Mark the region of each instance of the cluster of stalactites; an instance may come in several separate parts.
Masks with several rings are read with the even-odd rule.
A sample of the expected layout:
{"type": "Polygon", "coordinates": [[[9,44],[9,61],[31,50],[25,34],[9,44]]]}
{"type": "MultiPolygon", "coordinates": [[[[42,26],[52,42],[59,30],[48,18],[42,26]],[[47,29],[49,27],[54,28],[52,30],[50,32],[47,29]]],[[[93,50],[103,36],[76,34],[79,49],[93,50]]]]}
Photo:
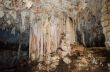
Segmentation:
{"type": "Polygon", "coordinates": [[[24,32],[27,28],[28,27],[30,26],[28,25],[32,25],[38,23],[39,23],[39,19],[41,19],[41,20],[49,17],[53,15],[60,16],[60,15],[64,15],[69,17],[73,17],[72,18],[76,16],[78,12],[86,7],[86,0],[1,0],[0,3],[0,16],[1,20],[2,20],[0,24],[1,24],[1,28],[3,29],[7,29],[11,27],[12,31],[16,30],[17,28],[20,32],[24,32]],[[33,19],[35,20],[32,20],[33,19]]]}

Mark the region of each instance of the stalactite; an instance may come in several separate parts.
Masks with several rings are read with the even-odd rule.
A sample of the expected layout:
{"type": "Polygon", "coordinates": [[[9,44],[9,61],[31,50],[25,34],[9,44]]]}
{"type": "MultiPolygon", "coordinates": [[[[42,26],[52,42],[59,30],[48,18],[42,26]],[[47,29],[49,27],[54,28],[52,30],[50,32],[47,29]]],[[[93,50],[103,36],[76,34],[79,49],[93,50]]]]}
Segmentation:
{"type": "Polygon", "coordinates": [[[33,32],[30,32],[30,39],[29,50],[29,54],[30,60],[35,60],[36,59],[36,55],[37,49],[35,45],[36,45],[36,38],[33,32]]]}
{"type": "MultiPolygon", "coordinates": [[[[44,20],[41,18],[40,22],[39,22],[32,27],[33,31],[31,32],[35,33],[35,37],[37,38],[37,42],[35,43],[33,43],[33,45],[35,44],[38,50],[36,53],[38,53],[37,56],[40,61],[42,61],[44,58],[45,55],[45,60],[47,60],[47,61],[51,59],[50,54],[50,53],[55,52],[56,52],[57,48],[60,47],[65,51],[62,55],[63,55],[62,57],[66,56],[70,51],[71,50],[70,45],[70,44],[74,44],[75,40],[76,42],[75,37],[75,30],[74,32],[75,28],[74,25],[71,19],[68,17],[61,15],[63,17],[55,17],[55,15],[51,15],[53,16],[48,17],[44,20]],[[45,44],[45,48],[44,46],[45,44]]],[[[30,45],[31,43],[31,42],[34,40],[30,41],[30,45]]],[[[32,45],[29,46],[31,46],[30,48],[32,47],[33,49],[32,45]]],[[[30,36],[31,38],[33,37],[31,36],[30,36]]]]}
{"type": "Polygon", "coordinates": [[[77,32],[79,33],[80,41],[83,45],[85,45],[90,42],[92,45],[92,41],[94,41],[94,38],[97,36],[96,31],[93,31],[94,29],[100,30],[99,29],[99,28],[97,29],[98,23],[99,21],[100,23],[101,12],[102,2],[104,1],[96,0],[98,1],[92,0],[93,1],[88,0],[86,3],[86,0],[45,0],[11,0],[13,1],[7,0],[2,0],[3,2],[3,10],[0,6],[0,18],[4,19],[4,22],[0,22],[5,26],[8,24],[9,25],[15,26],[11,28],[12,32],[14,31],[12,30],[19,30],[20,32],[21,33],[25,31],[29,31],[30,29],[30,35],[29,50],[30,58],[33,60],[43,61],[44,60],[50,60],[51,58],[50,54],[57,51],[58,48],[60,48],[63,50],[62,53],[62,57],[63,57],[70,53],[71,48],[70,44],[75,44],[77,41],[77,32]],[[88,39],[88,42],[87,41],[88,39]]]}

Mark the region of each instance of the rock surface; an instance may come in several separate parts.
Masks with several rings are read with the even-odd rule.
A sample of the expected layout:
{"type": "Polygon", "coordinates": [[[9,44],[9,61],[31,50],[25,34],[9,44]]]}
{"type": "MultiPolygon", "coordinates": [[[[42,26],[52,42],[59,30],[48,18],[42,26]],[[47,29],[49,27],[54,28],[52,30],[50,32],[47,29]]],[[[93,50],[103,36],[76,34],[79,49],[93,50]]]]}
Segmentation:
{"type": "MultiPolygon", "coordinates": [[[[39,62],[38,67],[39,70],[46,70],[48,71],[53,69],[60,72],[61,71],[59,67],[64,65],[63,71],[64,70],[65,71],[69,70],[70,66],[74,59],[71,58],[72,55],[74,55],[73,58],[75,58],[76,64],[73,66],[78,67],[79,67],[79,72],[83,67],[84,69],[90,64],[91,64],[93,69],[94,69],[100,66],[99,65],[103,66],[102,62],[98,62],[97,58],[92,55],[91,53],[86,56],[85,55],[85,50],[84,46],[87,47],[96,47],[105,46],[109,51],[110,47],[110,37],[109,12],[109,5],[110,1],[108,0],[0,0],[0,29],[2,30],[11,31],[11,33],[16,35],[16,32],[19,32],[22,37],[21,42],[24,43],[28,44],[28,40],[29,40],[29,60],[32,61],[37,61],[39,62]],[[26,34],[22,35],[23,32],[27,32],[29,33],[27,36],[26,34]],[[77,48],[77,44],[81,44],[83,45],[79,45],[77,48]],[[29,39],[26,38],[29,34],[29,39]],[[52,56],[53,52],[54,53],[56,54],[52,56]],[[64,69],[69,68],[66,70],[64,69]],[[81,56],[83,57],[78,57],[81,56]],[[98,66],[96,65],[99,64],[98,66]]],[[[7,42],[7,38],[6,40],[2,40],[2,37],[0,40],[5,41],[5,45],[7,42]]],[[[13,39],[9,40],[11,42],[12,40],[13,39]]]]}

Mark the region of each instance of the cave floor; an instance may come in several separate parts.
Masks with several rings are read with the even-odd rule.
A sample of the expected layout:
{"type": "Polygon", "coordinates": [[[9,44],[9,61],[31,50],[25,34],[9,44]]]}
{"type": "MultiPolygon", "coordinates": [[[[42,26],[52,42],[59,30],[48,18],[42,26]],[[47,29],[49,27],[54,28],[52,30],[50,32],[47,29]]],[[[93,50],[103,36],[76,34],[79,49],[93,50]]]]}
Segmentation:
{"type": "Polygon", "coordinates": [[[107,52],[105,47],[93,47],[89,48],[86,48],[85,52],[84,50],[84,55],[78,56],[79,57],[73,56],[75,55],[68,57],[71,59],[71,63],[70,64],[66,64],[62,59],[60,59],[59,64],[54,70],[54,68],[52,69],[48,68],[50,67],[48,66],[44,68],[43,68],[44,66],[41,67],[44,69],[39,69],[38,67],[38,63],[36,62],[34,62],[30,64],[26,63],[22,64],[22,63],[16,66],[8,67],[0,68],[1,71],[0,72],[110,72],[110,58],[108,54],[108,52],[107,52]]]}

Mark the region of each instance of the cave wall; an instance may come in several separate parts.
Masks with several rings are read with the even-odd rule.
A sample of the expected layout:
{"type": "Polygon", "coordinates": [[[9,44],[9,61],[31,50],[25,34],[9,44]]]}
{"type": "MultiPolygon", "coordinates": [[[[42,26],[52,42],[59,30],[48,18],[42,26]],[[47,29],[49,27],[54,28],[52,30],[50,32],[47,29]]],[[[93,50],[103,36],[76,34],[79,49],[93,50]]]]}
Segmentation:
{"type": "Polygon", "coordinates": [[[105,4],[102,9],[102,16],[101,21],[103,28],[103,32],[106,38],[106,40],[105,44],[108,51],[110,51],[110,0],[107,0],[105,3],[105,4]]]}
{"type": "Polygon", "coordinates": [[[30,37],[29,44],[29,56],[31,60],[37,60],[41,61],[45,59],[46,60],[50,59],[50,55],[52,52],[56,52],[58,48],[61,48],[64,52],[62,53],[62,57],[66,56],[67,54],[71,54],[71,46],[72,44],[76,44],[77,42],[82,44],[85,46],[90,46],[88,47],[95,46],[100,46],[100,45],[104,46],[105,39],[106,36],[106,43],[107,45],[109,41],[107,41],[109,37],[108,33],[107,33],[103,30],[108,28],[103,27],[106,23],[101,20],[106,18],[103,18],[108,15],[102,11],[102,7],[106,4],[105,3],[106,0],[82,0],[0,0],[0,28],[4,30],[10,30],[12,34],[14,34],[16,30],[17,31],[21,33],[25,32],[29,32],[30,37]]]}
{"type": "MultiPolygon", "coordinates": [[[[44,55],[49,56],[51,52],[55,52],[59,46],[60,47],[64,50],[65,50],[65,54],[64,55],[68,54],[70,51],[70,44],[74,44],[76,41],[76,31],[77,21],[76,17],[78,12],[82,9],[84,9],[86,5],[85,0],[69,0],[71,1],[65,0],[66,1],[60,0],[23,0],[1,0],[0,3],[0,28],[4,30],[10,30],[12,34],[15,34],[16,31],[20,32],[21,34],[26,31],[29,32],[30,32],[30,37],[29,50],[30,58],[34,60],[36,59],[34,58],[38,58],[40,60],[44,60],[42,59],[46,57],[44,55]],[[84,7],[81,7],[82,6],[84,7]]],[[[49,59],[48,58],[48,57],[45,58],[49,59]]],[[[23,39],[23,36],[22,37],[23,39]]]]}

